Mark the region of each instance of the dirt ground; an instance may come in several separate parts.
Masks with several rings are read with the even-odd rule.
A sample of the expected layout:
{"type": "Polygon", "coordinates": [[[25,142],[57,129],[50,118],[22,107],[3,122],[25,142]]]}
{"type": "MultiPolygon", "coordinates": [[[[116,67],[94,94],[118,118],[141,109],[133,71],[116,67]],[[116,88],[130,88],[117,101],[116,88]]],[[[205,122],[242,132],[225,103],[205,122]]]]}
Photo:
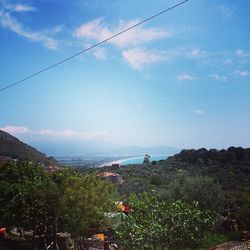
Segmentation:
{"type": "Polygon", "coordinates": [[[218,246],[216,248],[210,249],[213,250],[250,250],[250,240],[246,241],[231,241],[218,246]]]}

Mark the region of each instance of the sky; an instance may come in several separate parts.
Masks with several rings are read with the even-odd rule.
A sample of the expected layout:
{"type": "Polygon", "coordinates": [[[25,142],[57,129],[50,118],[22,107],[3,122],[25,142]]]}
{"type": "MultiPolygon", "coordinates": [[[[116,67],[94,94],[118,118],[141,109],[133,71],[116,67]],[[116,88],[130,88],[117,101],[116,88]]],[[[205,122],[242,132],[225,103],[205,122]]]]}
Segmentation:
{"type": "MultiPolygon", "coordinates": [[[[100,141],[127,146],[132,145],[144,146],[167,145],[180,148],[226,148],[232,145],[246,147],[250,147],[250,31],[250,0],[190,0],[182,5],[90,51],[0,93],[0,128],[29,143],[40,141],[60,140],[89,142],[100,141]]],[[[138,0],[131,1],[115,0],[0,0],[0,89],[89,47],[136,23],[180,2],[175,0],[156,0],[152,1],[138,0]]]]}

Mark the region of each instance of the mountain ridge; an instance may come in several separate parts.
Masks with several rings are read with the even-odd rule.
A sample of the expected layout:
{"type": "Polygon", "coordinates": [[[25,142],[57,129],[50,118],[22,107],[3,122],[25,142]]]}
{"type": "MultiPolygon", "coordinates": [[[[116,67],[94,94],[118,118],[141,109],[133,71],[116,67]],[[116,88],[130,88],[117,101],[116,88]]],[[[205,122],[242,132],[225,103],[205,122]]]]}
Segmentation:
{"type": "Polygon", "coordinates": [[[68,141],[64,141],[62,140],[60,141],[34,142],[33,145],[41,151],[56,157],[70,157],[93,156],[125,156],[130,157],[137,156],[141,156],[147,153],[151,155],[175,154],[180,152],[180,149],[164,145],[148,147],[136,146],[123,146],[109,143],[93,141],[95,142],[68,141]]]}
{"type": "Polygon", "coordinates": [[[28,160],[33,162],[36,163],[41,162],[39,163],[50,164],[55,164],[58,162],[52,157],[48,157],[43,153],[39,152],[38,150],[31,146],[19,140],[19,139],[4,131],[0,130],[0,156],[4,156],[14,158],[20,160],[28,160]]]}

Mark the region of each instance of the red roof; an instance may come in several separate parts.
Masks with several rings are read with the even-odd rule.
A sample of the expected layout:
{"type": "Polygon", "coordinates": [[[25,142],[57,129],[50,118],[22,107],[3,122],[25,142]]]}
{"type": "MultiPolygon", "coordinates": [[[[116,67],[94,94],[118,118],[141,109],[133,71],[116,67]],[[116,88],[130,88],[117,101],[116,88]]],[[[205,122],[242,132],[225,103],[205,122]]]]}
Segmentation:
{"type": "Polygon", "coordinates": [[[119,174],[110,172],[105,172],[101,173],[98,173],[97,176],[104,177],[115,176],[119,176],[119,174]]]}

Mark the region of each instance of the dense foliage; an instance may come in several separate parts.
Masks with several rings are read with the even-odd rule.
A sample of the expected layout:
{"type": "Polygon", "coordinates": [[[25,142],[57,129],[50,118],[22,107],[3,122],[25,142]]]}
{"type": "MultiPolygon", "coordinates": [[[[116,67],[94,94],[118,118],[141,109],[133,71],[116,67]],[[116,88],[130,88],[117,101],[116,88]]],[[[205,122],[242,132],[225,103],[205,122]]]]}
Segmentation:
{"type": "Polygon", "coordinates": [[[7,156],[14,159],[32,161],[36,163],[39,162],[46,164],[55,164],[58,162],[52,157],[46,157],[46,155],[38,151],[34,148],[22,142],[15,137],[1,130],[0,131],[0,157],[3,156],[7,156]]]}
{"type": "Polygon", "coordinates": [[[189,247],[193,248],[198,246],[205,233],[213,227],[215,220],[215,216],[209,210],[201,210],[196,202],[191,205],[181,201],[176,201],[172,203],[169,203],[161,199],[161,197],[155,192],[151,194],[147,193],[143,193],[138,196],[134,194],[130,196],[130,201],[133,211],[123,223],[118,228],[116,234],[121,245],[125,247],[125,249],[162,249],[185,249],[189,247]]]}
{"type": "Polygon", "coordinates": [[[17,164],[6,163],[5,165],[0,168],[0,217],[3,225],[21,227],[24,229],[33,229],[34,231],[40,227],[46,227],[51,221],[51,215],[49,212],[49,204],[47,203],[50,193],[48,192],[53,184],[42,168],[22,163],[17,165],[17,164]]]}
{"type": "MultiPolygon", "coordinates": [[[[120,195],[119,199],[127,201],[132,205],[133,211],[117,229],[116,236],[122,246],[126,249],[173,249],[198,248],[200,244],[209,245],[213,242],[225,239],[224,235],[212,233],[204,234],[214,226],[215,220],[215,215],[222,215],[226,211],[231,211],[231,217],[236,219],[240,229],[250,229],[250,170],[250,149],[235,148],[231,147],[227,150],[185,150],[173,157],[157,162],[151,162],[151,164],[132,165],[120,167],[116,166],[76,171],[64,169],[49,174],[43,171],[41,167],[24,163],[6,162],[0,166],[0,223],[9,227],[20,227],[24,229],[32,229],[36,233],[55,230],[57,226],[62,231],[69,231],[73,236],[86,235],[89,228],[104,228],[108,223],[105,213],[114,210],[115,187],[110,183],[102,180],[95,175],[99,172],[109,171],[120,174],[124,182],[116,186],[120,195]]],[[[225,230],[221,226],[220,230],[225,230]]]]}
{"type": "Polygon", "coordinates": [[[114,199],[113,201],[115,189],[111,184],[107,182],[101,181],[93,175],[77,176],[70,176],[65,182],[65,189],[64,193],[61,198],[62,205],[61,209],[62,217],[64,218],[65,228],[76,236],[85,235],[87,234],[89,228],[97,227],[104,227],[108,222],[105,216],[105,212],[114,211],[115,209],[114,199]]]}
{"type": "Polygon", "coordinates": [[[37,234],[52,230],[57,224],[62,231],[66,230],[74,235],[79,234],[84,235],[89,227],[96,225],[102,226],[105,222],[105,212],[109,212],[114,210],[113,196],[115,191],[112,184],[105,182],[93,175],[79,175],[69,170],[61,170],[53,174],[49,174],[43,171],[41,167],[24,163],[14,164],[7,161],[0,169],[0,212],[1,224],[10,227],[16,227],[28,230],[31,229],[37,234]]]}
{"type": "Polygon", "coordinates": [[[200,206],[207,207],[214,210],[222,215],[224,211],[230,209],[232,218],[236,219],[240,229],[250,229],[250,223],[250,149],[245,149],[238,147],[231,147],[226,150],[217,150],[213,149],[209,150],[204,149],[194,150],[183,150],[178,154],[165,160],[155,161],[151,162],[151,165],[129,165],[118,168],[114,166],[102,168],[96,171],[110,171],[120,174],[125,182],[117,188],[120,194],[127,196],[132,192],[139,193],[156,189],[164,198],[173,200],[181,199],[190,203],[193,200],[199,201],[200,206]]]}
{"type": "Polygon", "coordinates": [[[209,209],[215,211],[220,211],[223,207],[223,203],[225,200],[223,192],[220,185],[214,181],[214,179],[208,176],[190,176],[186,174],[182,174],[178,176],[173,180],[169,184],[165,192],[163,195],[166,199],[171,201],[180,200],[187,202],[190,204],[194,201],[197,201],[200,207],[204,209],[209,209]]]}

